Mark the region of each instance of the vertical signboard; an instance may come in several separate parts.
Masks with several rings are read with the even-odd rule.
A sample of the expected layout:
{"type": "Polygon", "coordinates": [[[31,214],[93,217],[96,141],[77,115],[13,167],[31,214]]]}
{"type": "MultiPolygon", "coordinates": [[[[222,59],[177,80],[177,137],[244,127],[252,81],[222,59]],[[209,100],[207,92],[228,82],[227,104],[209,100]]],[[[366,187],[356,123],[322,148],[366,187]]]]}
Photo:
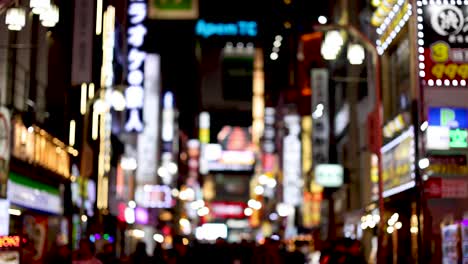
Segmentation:
{"type": "Polygon", "coordinates": [[[299,138],[301,128],[299,115],[286,115],[284,118],[285,125],[288,130],[288,133],[283,140],[283,202],[289,205],[296,206],[301,205],[302,199],[301,166],[301,143],[299,138]]]}
{"type": "Polygon", "coordinates": [[[92,81],[92,70],[93,48],[93,42],[94,24],[92,19],[94,12],[94,0],[76,0],[74,7],[73,43],[72,56],[72,75],[71,77],[72,85],[79,85],[82,83],[88,83],[92,81]]]}
{"type": "Polygon", "coordinates": [[[0,107],[0,198],[6,198],[7,192],[7,185],[9,169],[10,152],[11,146],[10,141],[11,143],[11,129],[10,114],[7,108],[3,107],[0,107]]]}
{"type": "Polygon", "coordinates": [[[158,134],[159,128],[159,119],[160,83],[160,57],[156,54],[148,54],[145,61],[145,89],[144,106],[145,110],[143,115],[145,126],[142,133],[138,134],[137,149],[137,165],[138,163],[136,174],[137,185],[152,184],[156,184],[156,176],[158,165],[158,160],[157,156],[159,148],[158,134]]]}
{"type": "Polygon", "coordinates": [[[458,87],[467,85],[468,73],[468,51],[467,47],[468,39],[468,28],[466,24],[468,21],[468,13],[467,2],[457,1],[438,1],[418,1],[418,24],[419,64],[420,76],[425,86],[451,86],[458,87]]]}
{"type": "Polygon", "coordinates": [[[313,134],[312,145],[313,143],[313,159],[317,164],[329,162],[329,133],[328,94],[329,73],[327,69],[312,69],[311,72],[312,100],[313,134]]]}
{"type": "Polygon", "coordinates": [[[142,0],[131,0],[128,9],[128,22],[129,26],[127,30],[128,58],[127,81],[129,86],[125,92],[126,103],[128,111],[125,129],[128,132],[140,132],[143,130],[142,113],[144,102],[144,80],[143,65],[147,54],[141,49],[144,41],[147,30],[143,22],[145,21],[147,9],[146,1],[142,0]]]}

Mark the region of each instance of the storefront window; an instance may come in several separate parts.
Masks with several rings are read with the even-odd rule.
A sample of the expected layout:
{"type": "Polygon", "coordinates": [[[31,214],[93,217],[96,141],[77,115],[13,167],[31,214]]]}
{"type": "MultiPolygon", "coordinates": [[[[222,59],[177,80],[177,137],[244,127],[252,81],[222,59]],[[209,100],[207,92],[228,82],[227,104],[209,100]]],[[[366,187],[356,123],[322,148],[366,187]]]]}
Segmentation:
{"type": "Polygon", "coordinates": [[[53,137],[43,130],[37,127],[32,127],[26,128],[20,120],[14,120],[14,130],[12,155],[17,158],[25,162],[37,164],[67,178],[70,177],[70,152],[76,155],[77,151],[67,146],[59,140],[53,137]]]}

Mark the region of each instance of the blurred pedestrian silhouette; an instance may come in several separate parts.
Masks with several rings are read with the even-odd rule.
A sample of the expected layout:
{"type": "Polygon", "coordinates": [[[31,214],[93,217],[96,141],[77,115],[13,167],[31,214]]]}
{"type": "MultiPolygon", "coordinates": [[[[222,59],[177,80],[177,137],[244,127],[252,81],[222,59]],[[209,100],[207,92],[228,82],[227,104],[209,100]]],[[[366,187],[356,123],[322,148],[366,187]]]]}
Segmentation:
{"type": "Polygon", "coordinates": [[[98,259],[104,264],[118,264],[119,262],[116,256],[116,255],[113,244],[109,243],[108,243],[103,246],[103,251],[97,255],[98,259]]]}
{"type": "Polygon", "coordinates": [[[132,264],[141,264],[150,263],[150,259],[147,253],[146,248],[146,243],[141,241],[139,241],[136,246],[136,248],[133,254],[131,255],[130,260],[132,264]]]}
{"type": "Polygon", "coordinates": [[[165,264],[166,262],[166,257],[165,252],[163,248],[161,243],[157,243],[157,241],[153,252],[152,261],[151,263],[154,264],[165,264]]]}
{"type": "Polygon", "coordinates": [[[75,264],[102,264],[102,262],[95,257],[95,245],[88,240],[84,239],[79,241],[79,248],[73,255],[73,259],[72,263],[75,264]]]}

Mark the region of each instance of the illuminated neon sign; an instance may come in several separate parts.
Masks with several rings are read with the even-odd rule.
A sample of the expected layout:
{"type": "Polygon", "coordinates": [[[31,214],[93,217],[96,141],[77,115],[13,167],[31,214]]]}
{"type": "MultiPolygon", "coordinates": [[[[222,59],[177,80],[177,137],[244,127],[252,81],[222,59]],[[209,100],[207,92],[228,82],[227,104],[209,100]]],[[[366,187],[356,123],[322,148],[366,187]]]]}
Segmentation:
{"type": "Polygon", "coordinates": [[[21,243],[21,240],[19,236],[0,236],[0,248],[19,248],[21,243]]]}
{"type": "Polygon", "coordinates": [[[429,110],[428,121],[430,126],[439,126],[453,128],[468,129],[468,108],[462,108],[440,107],[430,107],[429,110]]]}
{"type": "Polygon", "coordinates": [[[144,82],[143,65],[147,54],[141,50],[147,30],[143,23],[146,17],[147,9],[146,1],[140,0],[131,0],[128,8],[129,22],[129,26],[127,31],[128,55],[128,66],[127,81],[129,85],[125,92],[125,95],[128,112],[128,118],[125,125],[125,130],[128,132],[141,132],[143,129],[143,123],[141,113],[144,102],[144,82]]]}
{"type": "Polygon", "coordinates": [[[207,22],[203,20],[199,20],[196,25],[196,35],[206,38],[217,35],[218,36],[240,36],[255,37],[257,34],[257,23],[253,21],[240,21],[233,23],[215,23],[207,22]]]}

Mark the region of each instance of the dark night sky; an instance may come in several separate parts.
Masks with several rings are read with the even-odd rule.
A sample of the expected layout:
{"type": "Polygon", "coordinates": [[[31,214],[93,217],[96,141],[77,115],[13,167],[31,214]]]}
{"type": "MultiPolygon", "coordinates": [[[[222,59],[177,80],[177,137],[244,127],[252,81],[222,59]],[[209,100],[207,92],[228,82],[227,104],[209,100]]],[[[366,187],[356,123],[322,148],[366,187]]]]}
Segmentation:
{"type": "MultiPolygon", "coordinates": [[[[264,46],[265,50],[266,89],[276,93],[280,90],[284,89],[288,82],[287,67],[291,53],[287,49],[287,44],[283,45],[278,62],[271,62],[268,58],[276,34],[288,35],[283,25],[284,21],[290,21],[296,24],[296,29],[300,32],[308,31],[309,21],[316,21],[319,14],[327,14],[328,1],[321,1],[293,0],[292,4],[287,5],[281,0],[242,0],[234,1],[200,0],[200,17],[206,20],[222,22],[244,20],[256,20],[259,25],[259,35],[256,41],[256,46],[264,46]]],[[[162,85],[163,91],[170,90],[175,93],[176,104],[180,112],[179,120],[180,128],[187,133],[189,137],[197,137],[196,124],[196,119],[201,108],[200,101],[200,81],[198,63],[195,55],[196,39],[194,31],[196,21],[170,21],[152,20],[147,22],[149,30],[145,44],[147,51],[161,53],[162,85]]],[[[237,114],[233,113],[229,119],[238,121],[242,124],[242,120],[249,116],[244,113],[237,114]]]]}

